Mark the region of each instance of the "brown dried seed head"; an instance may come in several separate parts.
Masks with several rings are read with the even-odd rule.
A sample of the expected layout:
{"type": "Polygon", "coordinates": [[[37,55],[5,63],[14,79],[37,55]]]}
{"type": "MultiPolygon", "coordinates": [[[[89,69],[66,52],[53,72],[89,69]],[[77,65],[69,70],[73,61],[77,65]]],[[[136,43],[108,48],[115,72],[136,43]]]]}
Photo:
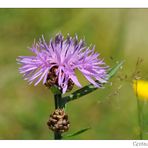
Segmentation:
{"type": "Polygon", "coordinates": [[[48,120],[47,124],[50,130],[51,129],[53,131],[58,131],[62,133],[68,130],[69,128],[69,126],[68,115],[66,115],[63,109],[56,109],[52,115],[50,115],[49,122],[48,120]]]}
{"type": "Polygon", "coordinates": [[[59,114],[62,115],[64,115],[64,110],[59,110],[59,114]]]}
{"type": "Polygon", "coordinates": [[[60,116],[62,115],[57,115],[58,120],[59,119],[61,119],[65,116],[64,115],[60,116]]]}
{"type": "Polygon", "coordinates": [[[59,120],[57,123],[57,124],[62,125],[62,120],[59,120]]]}
{"type": "Polygon", "coordinates": [[[60,123],[59,128],[63,127],[62,123],[61,125],[60,123]]]}
{"type": "MultiPolygon", "coordinates": [[[[58,68],[59,67],[55,66],[53,67],[52,67],[48,73],[47,79],[45,85],[46,87],[50,88],[54,85],[59,86],[58,83],[58,75],[57,77],[56,72],[58,68]]],[[[74,85],[73,81],[69,78],[68,83],[67,92],[72,90],[74,86],[74,85]]],[[[65,73],[61,72],[61,76],[62,75],[65,73]]],[[[62,87],[61,88],[62,90],[62,87]]]]}
{"type": "Polygon", "coordinates": [[[68,81],[68,85],[67,92],[72,90],[74,86],[74,84],[72,80],[70,78],[68,81]]]}
{"type": "Polygon", "coordinates": [[[59,115],[59,113],[57,109],[54,113],[55,115],[59,115]]]}
{"type": "Polygon", "coordinates": [[[54,118],[58,117],[54,114],[51,116],[54,118]]]}
{"type": "Polygon", "coordinates": [[[56,124],[54,125],[57,130],[59,128],[59,124],[56,124]]]}
{"type": "Polygon", "coordinates": [[[63,125],[66,125],[67,123],[68,122],[64,119],[62,122],[63,125]]]}
{"type": "Polygon", "coordinates": [[[54,123],[56,123],[58,121],[55,119],[50,120],[54,123]]]}

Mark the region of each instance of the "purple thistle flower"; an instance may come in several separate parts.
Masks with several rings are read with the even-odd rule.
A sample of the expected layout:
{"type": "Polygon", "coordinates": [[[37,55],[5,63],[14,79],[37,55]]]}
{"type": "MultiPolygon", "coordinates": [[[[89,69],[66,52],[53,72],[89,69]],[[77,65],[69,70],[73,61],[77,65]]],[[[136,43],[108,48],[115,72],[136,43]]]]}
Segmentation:
{"type": "Polygon", "coordinates": [[[107,68],[108,68],[102,60],[98,58],[99,54],[94,52],[95,47],[94,46],[91,50],[89,47],[85,46],[84,39],[79,41],[77,35],[73,38],[68,35],[66,39],[64,41],[64,38],[61,33],[57,34],[54,40],[51,39],[48,44],[45,40],[43,36],[42,37],[37,44],[35,42],[30,50],[36,55],[32,56],[19,56],[17,60],[19,64],[23,65],[19,69],[20,73],[22,73],[26,81],[27,79],[30,85],[33,82],[35,82],[35,86],[41,81],[43,80],[43,84],[47,84],[47,80],[49,80],[50,78],[50,84],[56,84],[64,94],[69,89],[69,85],[75,84],[79,87],[82,87],[77,78],[75,71],[77,69],[84,75],[86,79],[96,87],[100,87],[103,82],[104,84],[107,80],[107,68]],[[52,79],[53,77],[55,81],[51,81],[51,77],[52,79]],[[97,80],[98,82],[94,81],[97,80]]]}

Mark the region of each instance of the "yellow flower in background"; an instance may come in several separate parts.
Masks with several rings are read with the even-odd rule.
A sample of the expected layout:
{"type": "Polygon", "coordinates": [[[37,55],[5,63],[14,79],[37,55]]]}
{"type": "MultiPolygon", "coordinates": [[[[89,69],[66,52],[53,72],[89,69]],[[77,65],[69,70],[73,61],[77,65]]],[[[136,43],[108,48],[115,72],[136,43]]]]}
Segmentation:
{"type": "Polygon", "coordinates": [[[138,96],[143,98],[144,100],[148,100],[148,81],[140,80],[134,80],[133,86],[135,93],[137,93],[138,96]]]}

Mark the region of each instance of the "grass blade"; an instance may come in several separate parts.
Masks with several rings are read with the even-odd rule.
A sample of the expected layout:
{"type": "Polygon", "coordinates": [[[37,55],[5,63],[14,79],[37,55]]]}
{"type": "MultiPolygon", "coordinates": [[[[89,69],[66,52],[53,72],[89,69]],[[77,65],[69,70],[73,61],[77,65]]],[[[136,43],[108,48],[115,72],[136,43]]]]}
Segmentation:
{"type": "Polygon", "coordinates": [[[67,135],[62,138],[65,138],[72,137],[83,133],[90,129],[90,127],[88,127],[83,129],[82,129],[78,131],[71,134],[67,135]]]}

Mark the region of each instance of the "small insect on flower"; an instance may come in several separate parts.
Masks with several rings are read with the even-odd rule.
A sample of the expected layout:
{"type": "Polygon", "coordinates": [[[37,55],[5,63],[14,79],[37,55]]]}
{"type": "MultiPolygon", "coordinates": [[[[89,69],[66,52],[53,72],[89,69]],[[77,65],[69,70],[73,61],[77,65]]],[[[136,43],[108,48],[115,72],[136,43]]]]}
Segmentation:
{"type": "Polygon", "coordinates": [[[133,87],[135,92],[141,99],[148,100],[148,81],[140,80],[134,80],[133,87]]]}
{"type": "Polygon", "coordinates": [[[84,75],[86,79],[96,87],[100,87],[103,82],[104,84],[107,80],[107,70],[108,66],[102,61],[104,60],[99,59],[99,54],[94,52],[95,46],[91,49],[85,45],[85,44],[84,40],[78,40],[78,37],[76,36],[73,38],[69,36],[69,33],[64,41],[64,36],[60,33],[55,36],[55,38],[50,40],[48,44],[43,37],[39,40],[39,42],[33,44],[32,48],[29,49],[36,55],[32,56],[19,56],[17,60],[19,64],[23,65],[19,68],[20,73],[22,73],[26,81],[27,79],[30,85],[33,81],[34,82],[36,86],[39,82],[43,80],[43,84],[44,84],[49,87],[56,85],[61,91],[63,93],[72,89],[74,84],[78,86],[78,87],[82,87],[81,86],[75,73],[76,68],[77,69],[84,75]]]}

